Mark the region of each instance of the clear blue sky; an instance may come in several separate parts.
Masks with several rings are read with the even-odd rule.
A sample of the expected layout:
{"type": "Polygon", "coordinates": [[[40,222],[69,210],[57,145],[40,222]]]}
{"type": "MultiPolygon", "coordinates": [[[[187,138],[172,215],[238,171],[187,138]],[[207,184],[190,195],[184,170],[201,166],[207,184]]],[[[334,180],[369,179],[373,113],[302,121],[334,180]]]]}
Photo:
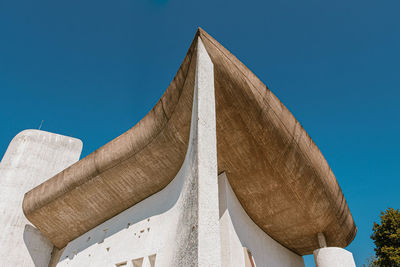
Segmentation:
{"type": "Polygon", "coordinates": [[[62,1],[46,0],[42,1],[0,0],[0,154],[4,153],[13,136],[23,129],[37,128],[44,119],[43,130],[81,138],[84,144],[83,157],[130,128],[154,106],[172,79],[186,52],[198,26],[202,27],[247,65],[284,103],[304,127],[319,147],[333,170],[345,195],[358,227],[358,235],[348,249],[353,252],[358,266],[374,253],[370,236],[373,222],[377,220],[380,211],[388,207],[399,208],[400,116],[400,0],[319,1],[315,0],[251,1],[202,1],[172,0],[62,1]]]}

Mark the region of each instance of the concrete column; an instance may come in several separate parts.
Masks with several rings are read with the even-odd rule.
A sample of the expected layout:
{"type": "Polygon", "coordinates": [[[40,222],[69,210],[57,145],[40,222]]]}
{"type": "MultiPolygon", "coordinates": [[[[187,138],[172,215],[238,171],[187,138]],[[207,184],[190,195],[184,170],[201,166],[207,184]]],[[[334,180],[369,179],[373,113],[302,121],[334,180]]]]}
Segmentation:
{"type": "Polygon", "coordinates": [[[216,133],[215,91],[214,88],[214,77],[213,64],[199,36],[197,46],[197,60],[195,77],[194,100],[192,119],[196,125],[195,129],[197,137],[197,168],[198,190],[198,266],[221,266],[220,244],[219,221],[218,179],[217,158],[216,133]]]}
{"type": "Polygon", "coordinates": [[[318,241],[321,248],[314,251],[313,253],[315,261],[317,267],[356,267],[353,257],[352,253],[344,249],[337,247],[327,247],[327,243],[325,237],[322,233],[318,233],[318,241]]]}
{"type": "Polygon", "coordinates": [[[318,237],[319,246],[322,248],[328,247],[327,246],[327,245],[325,237],[323,233],[318,233],[317,237],[318,237]]]}
{"type": "Polygon", "coordinates": [[[216,122],[214,80],[213,64],[200,38],[197,43],[195,79],[189,141],[188,147],[184,162],[175,179],[180,177],[184,179],[180,195],[175,208],[179,210],[179,216],[173,241],[171,242],[177,246],[171,248],[171,256],[165,258],[165,263],[160,259],[160,266],[182,266],[215,267],[221,267],[221,248],[219,222],[218,173],[217,165],[216,122]]]}
{"type": "Polygon", "coordinates": [[[60,135],[37,130],[25,130],[13,138],[0,164],[0,266],[48,267],[53,246],[36,228],[31,225],[25,217],[22,210],[22,203],[24,194],[28,191],[64,169],[79,159],[82,147],[82,142],[77,139],[60,135]]]}

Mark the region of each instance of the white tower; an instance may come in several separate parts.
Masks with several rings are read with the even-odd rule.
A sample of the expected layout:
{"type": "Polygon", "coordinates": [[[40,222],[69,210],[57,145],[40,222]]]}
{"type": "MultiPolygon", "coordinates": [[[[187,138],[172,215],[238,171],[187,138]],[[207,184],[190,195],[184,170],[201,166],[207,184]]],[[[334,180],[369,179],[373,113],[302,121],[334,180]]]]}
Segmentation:
{"type": "Polygon", "coordinates": [[[31,225],[25,217],[22,210],[22,202],[25,193],[48,179],[72,164],[79,160],[80,155],[82,148],[82,142],[78,139],[38,130],[24,130],[14,137],[9,146],[0,164],[0,256],[1,266],[47,267],[49,262],[53,246],[36,228],[31,225]]]}

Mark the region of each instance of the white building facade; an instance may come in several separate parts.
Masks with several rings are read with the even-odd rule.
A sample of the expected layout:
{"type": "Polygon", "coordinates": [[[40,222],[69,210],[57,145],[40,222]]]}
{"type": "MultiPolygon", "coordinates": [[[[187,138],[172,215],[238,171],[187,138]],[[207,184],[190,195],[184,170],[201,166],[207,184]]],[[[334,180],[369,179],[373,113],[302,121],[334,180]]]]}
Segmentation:
{"type": "MultiPolygon", "coordinates": [[[[161,143],[153,135],[141,151],[148,150],[155,166],[160,166],[160,173],[136,169],[128,162],[133,156],[118,155],[126,146],[115,150],[104,148],[107,152],[104,157],[99,151],[93,161],[88,157],[79,161],[82,144],[78,139],[36,130],[27,130],[18,135],[11,143],[0,165],[0,205],[1,211],[0,226],[5,234],[0,236],[0,266],[25,266],[29,267],[66,266],[125,266],[129,267],[196,266],[250,267],[273,266],[304,266],[302,255],[314,252],[317,266],[355,266],[351,253],[341,248],[330,245],[350,243],[355,234],[355,227],[351,215],[344,220],[338,217],[330,220],[334,226],[323,223],[305,225],[297,224],[302,213],[280,217],[286,210],[279,207],[286,199],[275,202],[266,200],[254,201],[259,195],[258,188],[252,188],[251,177],[238,176],[229,166],[229,156],[219,144],[225,138],[220,132],[217,111],[223,113],[216,88],[220,86],[223,75],[218,67],[214,67],[215,58],[210,50],[203,43],[207,35],[200,30],[194,41],[192,60],[194,65],[192,84],[190,84],[190,67],[185,84],[193,85],[188,136],[186,144],[177,130],[174,135],[164,135],[184,145],[183,160],[174,176],[168,178],[168,183],[156,184],[166,176],[162,168],[168,163],[155,160],[162,155],[156,147],[161,143]],[[249,186],[243,193],[237,182],[247,179],[249,186]],[[271,211],[267,219],[261,211],[262,205],[269,206],[271,211]],[[89,165],[84,165],[89,161],[93,162],[97,169],[89,174],[89,165]],[[111,170],[113,181],[109,184],[104,180],[111,170]],[[281,224],[288,224],[288,231],[280,230],[281,224]]],[[[163,106],[162,112],[169,122],[158,128],[160,137],[173,121],[167,106],[163,106]]],[[[278,191],[281,185],[272,182],[268,184],[269,175],[264,182],[266,190],[278,191]]],[[[316,199],[308,208],[311,214],[317,214],[320,207],[316,199]]],[[[141,127],[156,128],[154,120],[143,120],[141,127]]],[[[301,200],[308,198],[305,191],[294,194],[301,200]]],[[[240,143],[232,144],[239,152],[247,150],[240,143]]],[[[329,208],[324,207],[321,211],[330,216],[329,208]]],[[[318,194],[321,199],[329,198],[329,196],[318,194]]],[[[164,101],[173,97],[166,93],[164,101]]],[[[116,138],[119,143],[127,135],[116,138]]],[[[232,128],[231,135],[235,135],[237,128],[232,128]]],[[[171,151],[171,157],[181,152],[171,151]]],[[[132,144],[131,151],[137,152],[132,144]]],[[[253,168],[258,168],[255,161],[253,168]]],[[[347,204],[343,209],[347,212],[347,204]]]]}

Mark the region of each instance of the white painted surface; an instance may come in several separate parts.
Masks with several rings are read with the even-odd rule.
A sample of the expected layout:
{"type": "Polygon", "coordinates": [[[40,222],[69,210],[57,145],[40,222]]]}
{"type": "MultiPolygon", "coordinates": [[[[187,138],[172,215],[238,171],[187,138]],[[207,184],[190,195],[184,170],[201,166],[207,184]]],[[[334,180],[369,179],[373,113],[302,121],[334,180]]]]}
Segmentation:
{"type": "MultiPolygon", "coordinates": [[[[191,167],[190,161],[187,157],[179,173],[167,187],[69,243],[60,259],[58,266],[117,266],[117,264],[126,262],[124,266],[133,267],[135,262],[140,262],[143,258],[143,266],[150,266],[149,256],[156,254],[155,261],[155,266],[198,266],[196,262],[197,258],[193,249],[197,248],[195,240],[196,225],[190,223],[195,219],[196,203],[196,183],[190,173],[191,167]],[[178,256],[185,253],[193,256],[188,258],[178,256]]],[[[302,257],[288,250],[272,239],[254,224],[242,208],[223,174],[219,179],[219,197],[223,207],[227,208],[222,213],[220,223],[222,247],[220,251],[222,256],[222,266],[233,267],[237,266],[244,267],[244,256],[243,247],[247,247],[251,252],[257,267],[264,266],[304,266],[302,257]]],[[[210,248],[218,248],[216,245],[210,248]]],[[[191,146],[189,152],[193,151],[191,146]]],[[[188,152],[189,156],[194,154],[188,152]]]]}
{"type": "Polygon", "coordinates": [[[304,263],[303,258],[287,249],[271,238],[254,223],[244,210],[233,191],[229,183],[225,173],[219,174],[219,192],[220,214],[221,242],[222,250],[221,249],[223,267],[241,267],[245,266],[245,258],[243,247],[248,248],[252,255],[256,266],[259,267],[265,266],[272,267],[277,266],[300,267],[304,267],[304,263]]]}
{"type": "Polygon", "coordinates": [[[344,249],[337,247],[325,247],[327,248],[322,248],[318,249],[313,252],[315,261],[317,267],[356,267],[352,253],[344,249]]]}
{"type": "Polygon", "coordinates": [[[22,209],[22,202],[24,194],[28,191],[64,169],[78,160],[82,149],[82,142],[77,139],[43,131],[35,130],[26,130],[21,132],[13,138],[0,164],[0,227],[1,231],[0,238],[0,266],[47,267],[53,246],[39,231],[30,224],[23,214],[22,209]]]}
{"type": "MultiPolygon", "coordinates": [[[[57,266],[113,266],[126,261],[129,267],[134,266],[133,262],[140,262],[143,257],[143,264],[150,255],[156,254],[156,266],[169,266],[174,259],[175,250],[183,246],[177,236],[179,232],[187,232],[186,227],[195,232],[196,226],[191,218],[196,216],[196,203],[190,201],[190,196],[196,194],[189,166],[189,159],[187,158],[181,170],[170,184],[162,190],[91,230],[69,243],[63,253],[57,266]],[[187,208],[190,214],[186,214],[186,222],[180,222],[182,216],[181,212],[183,208],[187,208]]],[[[193,245],[189,242],[186,248],[191,249],[193,245]]],[[[196,249],[195,237],[193,237],[194,248],[196,249]]],[[[191,255],[195,253],[187,253],[191,255]]]]}
{"type": "Polygon", "coordinates": [[[198,139],[197,146],[197,152],[198,190],[199,205],[198,216],[198,255],[199,259],[198,266],[203,267],[221,266],[220,243],[218,188],[217,146],[216,143],[216,121],[215,100],[214,79],[213,64],[202,42],[200,37],[198,37],[197,50],[197,61],[195,83],[195,96],[194,101],[197,101],[193,109],[197,106],[196,114],[197,126],[197,135],[198,139]]]}
{"type": "Polygon", "coordinates": [[[196,74],[190,135],[188,150],[183,164],[177,175],[167,187],[91,230],[69,243],[63,252],[57,266],[129,266],[140,265],[141,261],[149,266],[151,262],[148,257],[155,254],[155,266],[205,266],[221,266],[220,251],[217,162],[216,157],[216,136],[213,73],[212,64],[200,40],[199,41],[196,74]]]}

